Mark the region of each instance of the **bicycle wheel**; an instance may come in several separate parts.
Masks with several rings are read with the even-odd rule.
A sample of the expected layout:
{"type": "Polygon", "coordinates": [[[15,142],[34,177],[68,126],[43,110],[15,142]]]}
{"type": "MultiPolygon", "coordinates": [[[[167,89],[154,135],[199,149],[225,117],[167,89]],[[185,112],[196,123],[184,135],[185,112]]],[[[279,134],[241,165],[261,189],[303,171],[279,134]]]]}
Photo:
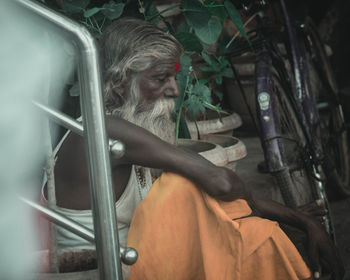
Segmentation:
{"type": "Polygon", "coordinates": [[[317,136],[321,138],[324,154],[323,167],[327,180],[327,189],[334,192],[340,198],[350,195],[350,177],[349,173],[350,169],[348,140],[346,128],[341,105],[339,101],[338,90],[337,84],[329,61],[322,43],[315,27],[311,19],[307,18],[305,24],[306,44],[309,58],[308,66],[311,79],[311,84],[309,85],[314,96],[316,98],[320,121],[317,136]]]}
{"type": "Polygon", "coordinates": [[[293,208],[309,203],[314,200],[314,188],[309,154],[308,148],[308,142],[298,118],[297,113],[291,99],[292,93],[291,87],[285,73],[284,64],[280,57],[276,57],[271,53],[267,51],[263,51],[258,55],[255,67],[256,77],[257,114],[259,117],[261,129],[261,136],[265,159],[269,172],[276,178],[276,182],[286,205],[293,208]]]}
{"type": "Polygon", "coordinates": [[[274,92],[276,116],[275,123],[279,137],[278,141],[286,168],[273,174],[275,177],[285,201],[287,205],[295,208],[309,203],[315,200],[314,181],[311,168],[310,158],[307,147],[307,141],[293,105],[289,97],[287,88],[282,86],[281,81],[276,73],[273,73],[272,78],[273,88],[274,92]]]}
{"type": "MultiPolygon", "coordinates": [[[[309,146],[302,127],[298,118],[297,113],[290,97],[291,93],[286,81],[282,83],[280,77],[272,67],[272,73],[271,80],[273,92],[275,116],[274,120],[278,135],[278,144],[284,164],[283,169],[273,173],[286,205],[292,208],[298,208],[320,199],[323,201],[323,206],[327,213],[323,218],[323,223],[332,240],[335,240],[334,228],[333,225],[327,197],[324,191],[324,179],[322,166],[316,166],[312,161],[309,150],[309,146]]],[[[265,151],[270,148],[265,145],[265,151]]]]}

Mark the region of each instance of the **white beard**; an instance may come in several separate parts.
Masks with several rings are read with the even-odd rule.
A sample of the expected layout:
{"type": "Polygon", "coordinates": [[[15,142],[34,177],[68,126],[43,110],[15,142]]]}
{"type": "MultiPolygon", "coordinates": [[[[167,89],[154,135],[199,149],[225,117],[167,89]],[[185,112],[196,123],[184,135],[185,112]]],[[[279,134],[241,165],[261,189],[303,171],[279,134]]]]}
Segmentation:
{"type": "Polygon", "coordinates": [[[135,124],[149,131],[163,140],[174,145],[175,141],[175,123],[171,119],[171,114],[174,108],[175,104],[174,100],[171,98],[165,98],[159,99],[154,103],[145,105],[141,100],[141,96],[137,85],[136,84],[136,79],[133,79],[130,90],[130,94],[124,105],[114,110],[111,114],[115,114],[122,118],[135,124]]]}

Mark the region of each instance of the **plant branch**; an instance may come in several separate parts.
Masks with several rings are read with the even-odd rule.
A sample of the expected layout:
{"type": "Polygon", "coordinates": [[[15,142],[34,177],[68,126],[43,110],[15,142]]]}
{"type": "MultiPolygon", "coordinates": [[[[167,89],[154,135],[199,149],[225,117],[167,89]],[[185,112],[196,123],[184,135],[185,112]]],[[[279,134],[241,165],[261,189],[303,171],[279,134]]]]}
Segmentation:
{"type": "Polygon", "coordinates": [[[101,31],[105,23],[106,19],[106,18],[105,16],[101,24],[101,31]]]}
{"type": "MultiPolygon", "coordinates": [[[[229,48],[233,41],[237,38],[240,33],[240,31],[237,31],[235,34],[225,47],[226,49],[229,48]]],[[[246,26],[259,14],[257,13],[253,14],[244,24],[243,27],[246,28],[246,26]]]]}
{"type": "Polygon", "coordinates": [[[176,4],[175,4],[161,11],[154,15],[149,18],[148,19],[148,20],[152,20],[157,17],[168,11],[180,6],[180,3],[176,4]]]}
{"type": "Polygon", "coordinates": [[[96,27],[97,28],[100,35],[102,34],[101,28],[98,23],[94,17],[93,15],[92,18],[94,20],[96,27]]]}
{"type": "Polygon", "coordinates": [[[144,8],[142,3],[141,0],[138,0],[138,3],[140,8],[138,9],[140,9],[140,13],[142,13],[144,17],[144,20],[147,20],[147,17],[145,13],[145,8],[144,8]]]}

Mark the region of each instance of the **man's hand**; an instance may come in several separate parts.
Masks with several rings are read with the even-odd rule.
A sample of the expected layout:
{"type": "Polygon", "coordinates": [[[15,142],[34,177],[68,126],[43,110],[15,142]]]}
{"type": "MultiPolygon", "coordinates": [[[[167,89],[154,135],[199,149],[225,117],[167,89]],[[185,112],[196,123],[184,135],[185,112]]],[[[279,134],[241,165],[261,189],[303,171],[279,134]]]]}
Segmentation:
{"type": "Polygon", "coordinates": [[[202,175],[200,176],[200,180],[195,180],[197,185],[211,196],[224,201],[233,201],[237,199],[242,198],[246,199],[248,195],[248,192],[244,184],[234,171],[224,167],[209,166],[206,172],[202,172],[202,175]]]}
{"type": "Polygon", "coordinates": [[[259,198],[252,196],[248,203],[256,208],[263,218],[267,218],[273,220],[302,229],[307,233],[308,237],[309,256],[311,263],[311,269],[314,273],[314,278],[319,278],[321,275],[321,265],[328,272],[332,273],[334,277],[333,279],[338,280],[342,279],[344,272],[343,266],[336,249],[325,230],[322,224],[316,219],[310,215],[310,211],[303,212],[299,210],[294,210],[274,201],[259,198]]]}
{"type": "Polygon", "coordinates": [[[305,228],[307,232],[308,236],[309,254],[311,264],[311,268],[314,273],[315,280],[316,279],[320,278],[322,272],[320,268],[324,268],[326,272],[331,273],[333,277],[332,279],[339,280],[343,279],[344,273],[344,268],[342,262],[340,258],[337,250],[330,239],[323,226],[316,220],[310,219],[307,223],[305,228]]]}

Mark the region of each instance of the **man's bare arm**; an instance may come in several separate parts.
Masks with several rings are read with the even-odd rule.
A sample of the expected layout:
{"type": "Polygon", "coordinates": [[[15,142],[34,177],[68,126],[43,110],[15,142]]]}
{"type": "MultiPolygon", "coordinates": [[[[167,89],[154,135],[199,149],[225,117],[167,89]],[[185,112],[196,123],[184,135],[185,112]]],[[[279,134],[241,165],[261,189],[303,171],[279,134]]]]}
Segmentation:
{"type": "Polygon", "coordinates": [[[227,168],[217,167],[200,155],[183,150],[163,141],[159,138],[146,130],[135,125],[120,118],[112,116],[106,117],[107,126],[107,130],[109,137],[122,141],[126,146],[126,152],[122,159],[112,161],[113,165],[124,164],[135,164],[153,168],[157,168],[172,172],[177,173],[193,181],[197,186],[205,191],[212,196],[220,196],[229,194],[235,199],[245,197],[246,191],[244,185],[236,174],[227,168]]]}
{"type": "Polygon", "coordinates": [[[327,268],[328,272],[331,272],[334,278],[331,279],[342,279],[344,272],[344,267],[337,251],[334,245],[331,241],[323,226],[313,217],[300,211],[289,208],[281,204],[271,200],[260,199],[253,195],[247,200],[251,206],[257,209],[262,217],[283,223],[294,226],[305,231],[308,236],[308,244],[309,256],[311,263],[311,268],[315,273],[315,279],[318,274],[319,276],[321,264],[327,268]]]}

